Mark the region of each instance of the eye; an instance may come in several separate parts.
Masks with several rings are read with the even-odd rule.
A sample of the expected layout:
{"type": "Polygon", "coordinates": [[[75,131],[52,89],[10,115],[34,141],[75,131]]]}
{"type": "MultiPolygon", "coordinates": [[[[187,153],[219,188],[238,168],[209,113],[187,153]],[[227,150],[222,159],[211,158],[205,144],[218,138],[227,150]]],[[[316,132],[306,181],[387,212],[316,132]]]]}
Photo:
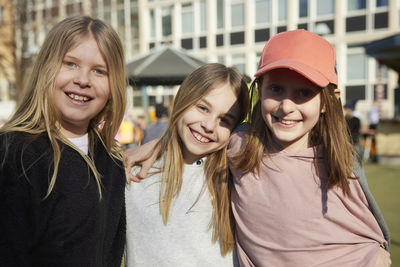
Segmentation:
{"type": "Polygon", "coordinates": [[[101,75],[105,75],[108,73],[104,70],[100,69],[94,69],[93,71],[97,74],[101,75]]]}
{"type": "Polygon", "coordinates": [[[222,123],[223,122],[225,124],[230,125],[231,123],[231,122],[228,118],[224,117],[223,117],[220,119],[222,123]]]}
{"type": "Polygon", "coordinates": [[[199,104],[198,103],[197,107],[200,111],[205,112],[209,111],[208,110],[208,108],[206,106],[199,104]]]}
{"type": "Polygon", "coordinates": [[[65,61],[64,64],[69,67],[76,67],[77,65],[73,62],[69,61],[65,61]]]}
{"type": "Polygon", "coordinates": [[[269,89],[271,92],[276,94],[282,92],[282,88],[278,86],[274,85],[273,85],[269,87],[269,89]]]}
{"type": "Polygon", "coordinates": [[[306,88],[302,89],[301,88],[298,92],[299,97],[306,98],[312,97],[314,95],[314,91],[310,89],[306,88]]]}

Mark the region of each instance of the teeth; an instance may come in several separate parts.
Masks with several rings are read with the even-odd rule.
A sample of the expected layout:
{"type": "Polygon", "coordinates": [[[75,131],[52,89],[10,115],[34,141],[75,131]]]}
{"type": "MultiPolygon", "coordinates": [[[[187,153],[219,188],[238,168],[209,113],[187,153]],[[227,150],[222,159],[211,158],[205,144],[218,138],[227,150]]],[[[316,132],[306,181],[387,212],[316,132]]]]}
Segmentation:
{"type": "Polygon", "coordinates": [[[205,137],[204,137],[198,133],[197,132],[193,132],[194,137],[199,141],[205,143],[211,142],[210,141],[210,139],[209,139],[205,137]]]}
{"type": "Polygon", "coordinates": [[[281,119],[281,122],[285,124],[290,125],[296,123],[296,121],[289,120],[285,120],[281,119]]]}
{"type": "Polygon", "coordinates": [[[89,98],[85,96],[81,96],[70,93],[71,94],[68,94],[69,97],[75,100],[81,101],[85,102],[89,100],[89,98]]]}

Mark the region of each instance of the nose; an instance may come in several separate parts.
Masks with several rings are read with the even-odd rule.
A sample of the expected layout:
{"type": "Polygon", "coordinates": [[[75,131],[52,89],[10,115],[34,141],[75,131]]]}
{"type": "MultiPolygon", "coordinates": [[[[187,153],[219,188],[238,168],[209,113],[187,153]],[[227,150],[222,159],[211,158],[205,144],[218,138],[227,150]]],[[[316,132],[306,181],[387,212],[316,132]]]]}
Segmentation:
{"type": "Polygon", "coordinates": [[[282,98],[280,105],[280,109],[284,114],[288,114],[294,111],[295,109],[296,104],[294,103],[292,99],[288,98],[284,98],[283,100],[282,98]]]}
{"type": "Polygon", "coordinates": [[[216,126],[217,122],[217,118],[216,118],[212,116],[207,116],[209,117],[204,118],[201,123],[201,127],[205,130],[204,131],[208,133],[213,132],[216,126]]]}
{"type": "Polygon", "coordinates": [[[90,87],[90,80],[88,71],[82,69],[77,72],[77,73],[74,80],[74,83],[78,85],[82,88],[90,87]]]}

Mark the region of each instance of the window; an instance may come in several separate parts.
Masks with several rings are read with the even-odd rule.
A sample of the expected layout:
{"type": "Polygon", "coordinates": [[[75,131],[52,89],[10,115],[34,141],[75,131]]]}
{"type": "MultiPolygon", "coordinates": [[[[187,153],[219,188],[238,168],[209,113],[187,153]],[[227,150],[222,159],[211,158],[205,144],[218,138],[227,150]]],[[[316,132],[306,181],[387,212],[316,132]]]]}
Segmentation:
{"type": "Polygon", "coordinates": [[[200,3],[200,30],[203,32],[207,30],[207,8],[205,0],[201,0],[200,3]]]}
{"type": "Polygon", "coordinates": [[[231,23],[232,27],[239,26],[243,26],[244,24],[244,4],[242,3],[238,3],[240,4],[232,4],[231,9],[231,23]]]}
{"type": "Polygon", "coordinates": [[[367,67],[367,59],[365,55],[366,54],[349,54],[347,57],[347,80],[362,80],[366,79],[367,67]]]}
{"type": "Polygon", "coordinates": [[[131,29],[132,33],[131,37],[137,39],[139,36],[139,29],[138,14],[138,10],[137,6],[131,6],[131,29]]]}
{"type": "Polygon", "coordinates": [[[153,39],[155,36],[155,12],[153,8],[151,11],[150,9],[150,35],[153,39]]]}
{"type": "Polygon", "coordinates": [[[217,28],[220,29],[224,28],[224,0],[217,0],[217,28]]]}
{"type": "Polygon", "coordinates": [[[171,7],[166,7],[162,8],[162,36],[166,37],[171,35],[172,33],[172,21],[171,17],[172,9],[171,7]]]}
{"type": "Polygon", "coordinates": [[[190,2],[189,4],[183,4],[182,7],[182,32],[183,34],[188,33],[193,33],[194,28],[193,17],[193,6],[190,2]]]}
{"type": "Polygon", "coordinates": [[[256,0],[256,7],[255,5],[256,10],[255,15],[256,13],[256,24],[267,23],[271,21],[271,14],[270,16],[271,10],[271,0],[256,0]]]}
{"type": "Polygon", "coordinates": [[[346,98],[346,103],[351,103],[358,100],[362,100],[366,99],[365,88],[365,86],[364,85],[360,85],[358,86],[346,86],[346,95],[345,100],[346,98]]]}
{"type": "Polygon", "coordinates": [[[233,32],[235,33],[231,33],[230,36],[231,41],[231,45],[244,44],[245,40],[245,33],[243,32],[233,32]]]}
{"type": "Polygon", "coordinates": [[[117,11],[118,27],[118,33],[122,40],[126,39],[125,38],[125,14],[124,9],[121,9],[117,11]]]}
{"type": "Polygon", "coordinates": [[[382,13],[376,13],[374,16],[374,27],[375,29],[388,28],[388,12],[384,12],[382,13]]]}
{"type": "Polygon", "coordinates": [[[203,36],[199,38],[199,47],[202,48],[206,48],[207,46],[207,37],[205,36],[203,36]]]}
{"type": "Polygon", "coordinates": [[[185,49],[189,50],[193,49],[193,40],[192,38],[188,38],[186,39],[182,39],[181,42],[181,47],[185,49]]]}
{"type": "Polygon", "coordinates": [[[366,7],[366,0],[348,0],[348,10],[351,11],[365,9],[366,7]]]}
{"type": "Polygon", "coordinates": [[[335,0],[317,0],[317,15],[319,16],[323,15],[334,14],[335,10],[334,8],[335,4],[335,0]]]}
{"type": "Polygon", "coordinates": [[[361,16],[350,17],[346,18],[346,32],[348,32],[361,31],[366,30],[366,22],[367,18],[365,15],[361,15],[361,16]]]}
{"type": "Polygon", "coordinates": [[[245,55],[243,54],[237,54],[232,56],[232,66],[233,66],[238,69],[239,72],[243,74],[245,74],[245,55]]]}
{"type": "Polygon", "coordinates": [[[219,47],[224,45],[224,38],[223,34],[219,34],[217,35],[216,36],[216,46],[219,47]]]}
{"type": "Polygon", "coordinates": [[[270,37],[270,32],[268,28],[264,29],[259,29],[255,30],[255,42],[266,42],[270,37]]]}
{"type": "Polygon", "coordinates": [[[376,0],[376,6],[379,7],[384,6],[388,6],[388,0],[376,0]]]}
{"type": "Polygon", "coordinates": [[[299,0],[299,17],[307,17],[308,15],[308,0],[299,0]]]}
{"type": "Polygon", "coordinates": [[[281,20],[285,20],[287,17],[287,1],[279,1],[278,10],[278,19],[281,20]]]}

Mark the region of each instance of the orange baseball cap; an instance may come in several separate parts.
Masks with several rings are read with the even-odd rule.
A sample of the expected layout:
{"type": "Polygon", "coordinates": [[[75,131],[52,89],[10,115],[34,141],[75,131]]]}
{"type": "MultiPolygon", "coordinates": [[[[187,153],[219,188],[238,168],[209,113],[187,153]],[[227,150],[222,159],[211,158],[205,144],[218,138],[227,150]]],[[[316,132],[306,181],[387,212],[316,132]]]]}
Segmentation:
{"type": "Polygon", "coordinates": [[[264,47],[255,77],[259,77],[269,71],[274,69],[283,68],[287,68],[297,72],[307,78],[320,87],[325,87],[330,83],[337,85],[338,81],[336,71],[335,51],[333,47],[328,41],[317,35],[302,29],[291,31],[283,32],[276,35],[271,38],[264,47]]]}

